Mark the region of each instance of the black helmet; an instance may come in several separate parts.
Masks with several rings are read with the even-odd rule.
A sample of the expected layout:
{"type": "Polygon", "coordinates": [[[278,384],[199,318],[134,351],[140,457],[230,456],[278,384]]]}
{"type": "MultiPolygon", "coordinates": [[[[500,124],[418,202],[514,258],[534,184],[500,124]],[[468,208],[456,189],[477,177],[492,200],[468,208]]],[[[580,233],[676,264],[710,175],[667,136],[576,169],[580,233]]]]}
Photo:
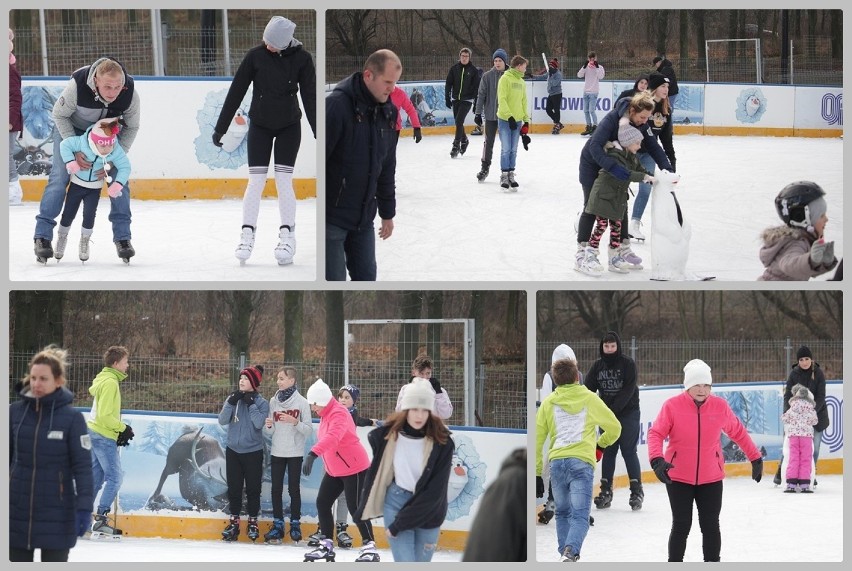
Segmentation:
{"type": "Polygon", "coordinates": [[[797,181],[789,184],[781,190],[775,199],[776,212],[785,224],[805,228],[812,225],[813,221],[809,211],[808,204],[826,194],[819,185],[810,181],[797,181]]]}

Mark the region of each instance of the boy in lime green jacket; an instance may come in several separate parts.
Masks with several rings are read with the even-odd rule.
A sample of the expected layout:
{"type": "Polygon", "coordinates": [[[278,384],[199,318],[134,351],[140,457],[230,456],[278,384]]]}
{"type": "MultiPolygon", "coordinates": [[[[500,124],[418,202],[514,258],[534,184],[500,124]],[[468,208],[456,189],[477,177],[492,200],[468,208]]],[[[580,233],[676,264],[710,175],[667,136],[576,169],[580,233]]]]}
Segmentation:
{"type": "Polygon", "coordinates": [[[589,526],[589,516],[592,499],[592,485],[596,462],[600,460],[604,448],[616,442],[621,432],[621,426],[617,418],[598,396],[579,383],[579,374],[576,363],[569,359],[559,359],[552,364],[551,375],[556,388],[541,404],[536,416],[536,497],[543,497],[545,490],[541,474],[544,459],[542,449],[545,439],[549,437],[550,445],[547,455],[555,504],[555,513],[558,548],[562,561],[577,561],[589,526]],[[598,437],[598,427],[604,432],[598,437]]]}
{"type": "Polygon", "coordinates": [[[530,118],[524,76],[529,61],[521,56],[515,55],[510,62],[511,68],[505,71],[498,81],[497,90],[497,109],[498,129],[501,145],[501,187],[515,193],[519,185],[515,179],[514,174],[519,140],[524,137],[525,149],[529,142],[528,132],[530,118]]]}

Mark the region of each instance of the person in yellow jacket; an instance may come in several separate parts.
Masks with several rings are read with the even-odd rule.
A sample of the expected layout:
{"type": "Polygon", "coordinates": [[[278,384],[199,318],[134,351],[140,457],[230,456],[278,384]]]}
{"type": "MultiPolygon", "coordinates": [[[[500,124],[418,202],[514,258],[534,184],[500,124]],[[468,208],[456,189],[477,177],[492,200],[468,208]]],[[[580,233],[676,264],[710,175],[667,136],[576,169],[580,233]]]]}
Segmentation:
{"type": "Polygon", "coordinates": [[[121,535],[121,531],[108,523],[107,514],[117,495],[122,482],[122,472],[118,447],[127,445],[134,436],[132,428],[121,420],[121,400],[120,383],[126,379],[129,366],[129,351],[123,346],[110,346],[104,354],[104,367],[93,380],[89,392],[93,398],[88,429],[91,441],[93,483],[95,498],[103,487],[94,517],[91,533],[101,535],[121,535]]]}
{"type": "Polygon", "coordinates": [[[510,69],[506,70],[498,81],[497,92],[497,108],[498,130],[501,146],[501,187],[516,192],[519,184],[515,179],[515,168],[518,144],[521,137],[526,137],[525,148],[528,143],[528,137],[530,116],[528,106],[524,76],[529,61],[519,55],[514,55],[511,61],[510,69]]]}
{"type": "Polygon", "coordinates": [[[621,426],[617,418],[598,396],[579,383],[579,374],[576,362],[569,359],[561,359],[552,363],[551,376],[556,387],[541,404],[536,417],[536,496],[543,497],[545,489],[541,476],[544,458],[543,447],[546,438],[550,438],[550,449],[546,452],[555,504],[555,514],[558,548],[562,562],[573,562],[579,559],[581,547],[588,532],[595,466],[602,456],[603,449],[616,442],[621,433],[621,426]]]}

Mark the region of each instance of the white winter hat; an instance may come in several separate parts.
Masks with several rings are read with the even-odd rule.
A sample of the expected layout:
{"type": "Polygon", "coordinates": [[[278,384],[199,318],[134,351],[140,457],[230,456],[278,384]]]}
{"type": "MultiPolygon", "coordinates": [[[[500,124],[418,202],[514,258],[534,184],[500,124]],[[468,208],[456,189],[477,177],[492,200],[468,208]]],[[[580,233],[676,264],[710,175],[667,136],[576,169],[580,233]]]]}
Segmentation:
{"type": "Polygon", "coordinates": [[[322,379],[317,379],[308,389],[306,393],[306,398],[309,404],[312,404],[325,407],[332,398],[332,393],[329,387],[322,379]]]}
{"type": "Polygon", "coordinates": [[[288,47],[292,40],[296,26],[293,22],[281,16],[273,16],[268,23],[263,34],[263,41],[275,49],[282,50],[288,47]]]}
{"type": "Polygon", "coordinates": [[[687,389],[699,384],[712,384],[711,369],[702,359],[693,359],[686,364],[683,369],[684,373],[684,388],[687,389]]]}
{"type": "Polygon", "coordinates": [[[563,359],[568,359],[577,362],[575,354],[571,347],[566,344],[561,344],[555,348],[552,354],[552,364],[558,360],[563,359]]]}
{"type": "Polygon", "coordinates": [[[428,379],[416,377],[409,384],[404,386],[404,392],[400,404],[400,410],[419,409],[423,409],[431,411],[434,409],[435,399],[435,393],[428,379]]]}

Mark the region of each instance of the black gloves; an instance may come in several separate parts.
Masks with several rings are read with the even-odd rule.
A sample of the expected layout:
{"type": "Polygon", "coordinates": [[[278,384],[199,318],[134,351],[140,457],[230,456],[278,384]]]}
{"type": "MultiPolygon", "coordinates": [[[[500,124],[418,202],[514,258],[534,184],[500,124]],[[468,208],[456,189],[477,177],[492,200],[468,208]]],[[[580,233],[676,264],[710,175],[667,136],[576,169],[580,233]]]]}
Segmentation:
{"type": "Polygon", "coordinates": [[[525,151],[528,151],[528,148],[531,142],[531,138],[527,134],[523,134],[521,137],[523,147],[525,151]]]}
{"type": "Polygon", "coordinates": [[[244,403],[247,407],[252,405],[255,401],[257,394],[256,392],[245,392],[242,398],[242,399],[244,403]]]}
{"type": "Polygon", "coordinates": [[[441,393],[441,387],[439,381],[435,378],[433,377],[429,379],[429,381],[436,394],[441,393]]]}
{"type": "Polygon", "coordinates": [[[421,128],[417,127],[413,128],[414,134],[414,138],[416,143],[419,143],[422,139],[422,137],[421,128]]]}
{"type": "Polygon", "coordinates": [[[92,522],[92,514],[90,510],[76,510],[76,530],[78,537],[83,537],[85,533],[89,530],[92,522]]]}
{"type": "Polygon", "coordinates": [[[752,461],[752,479],[756,482],[760,482],[762,478],[763,470],[763,461],[761,457],[757,459],[752,461]]]}
{"type": "Polygon", "coordinates": [[[474,119],[475,124],[478,126],[482,127],[483,123],[482,116],[481,114],[475,114],[474,119]]]}
{"type": "Polygon", "coordinates": [[[234,406],[236,406],[238,402],[242,399],[245,393],[241,390],[237,390],[230,395],[227,400],[228,403],[234,406]]]}
{"type": "Polygon", "coordinates": [[[313,451],[310,451],[306,457],[303,464],[302,473],[305,477],[309,476],[312,470],[312,466],[317,456],[313,451]]]}
{"type": "Polygon", "coordinates": [[[445,103],[447,108],[450,109],[452,109],[452,102],[449,96],[448,95],[445,99],[445,103]]]}
{"type": "Polygon", "coordinates": [[[675,466],[665,461],[663,457],[656,457],[651,459],[650,463],[658,479],[665,484],[671,484],[672,481],[668,474],[668,470],[675,466]]]}
{"type": "Polygon", "coordinates": [[[222,147],[221,138],[224,135],[214,131],[212,135],[212,140],[213,144],[217,147],[222,147]]]}
{"type": "Polygon", "coordinates": [[[517,123],[516,119],[512,116],[511,115],[508,119],[509,126],[511,130],[516,130],[517,128],[517,123]]]}
{"type": "Polygon", "coordinates": [[[134,439],[134,433],[130,425],[126,425],[124,431],[119,434],[117,440],[117,446],[127,446],[130,440],[134,439]]]}
{"type": "Polygon", "coordinates": [[[545,489],[544,482],[542,476],[536,476],[536,498],[544,498],[545,489]]]}

